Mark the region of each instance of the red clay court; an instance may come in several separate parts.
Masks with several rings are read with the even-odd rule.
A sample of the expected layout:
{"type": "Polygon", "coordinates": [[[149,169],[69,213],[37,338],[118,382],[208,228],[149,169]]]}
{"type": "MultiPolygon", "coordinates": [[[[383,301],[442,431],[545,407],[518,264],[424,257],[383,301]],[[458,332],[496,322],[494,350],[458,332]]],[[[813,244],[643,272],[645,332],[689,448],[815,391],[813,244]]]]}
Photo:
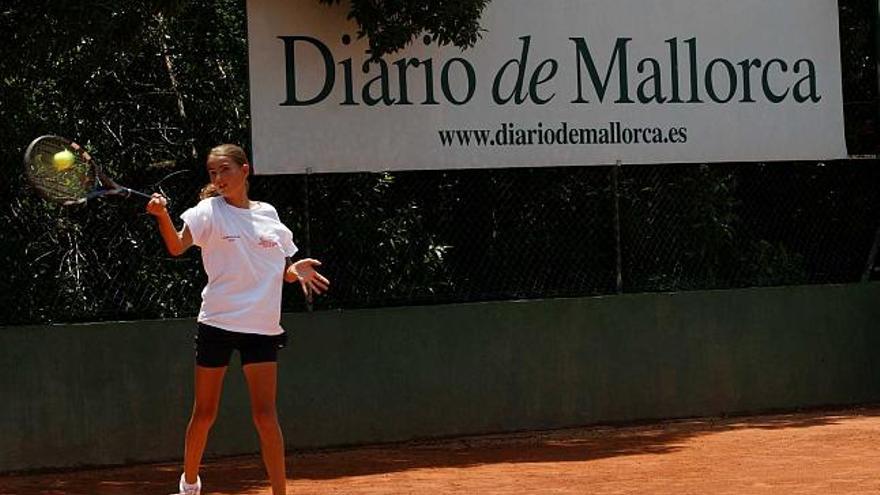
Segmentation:
{"type": "MultiPolygon", "coordinates": [[[[433,494],[641,494],[664,495],[781,494],[852,495],[880,493],[880,407],[739,418],[686,420],[636,426],[600,427],[507,435],[486,436],[399,445],[299,453],[289,457],[289,494],[433,494]]],[[[173,490],[180,466],[164,464],[97,470],[0,477],[0,495],[166,495],[173,490]]],[[[206,485],[205,495],[269,495],[262,464],[258,456],[209,460],[202,472],[206,485]]]]}

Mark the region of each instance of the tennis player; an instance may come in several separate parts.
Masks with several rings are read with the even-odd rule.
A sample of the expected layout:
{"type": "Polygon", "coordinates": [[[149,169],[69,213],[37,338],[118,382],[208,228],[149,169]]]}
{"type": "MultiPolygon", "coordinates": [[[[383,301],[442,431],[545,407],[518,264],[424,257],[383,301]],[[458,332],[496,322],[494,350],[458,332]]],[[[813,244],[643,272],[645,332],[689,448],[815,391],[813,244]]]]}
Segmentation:
{"type": "Polygon", "coordinates": [[[156,218],[158,229],[169,252],[176,257],[193,245],[199,246],[208,281],[202,293],[195,347],[195,401],[186,434],[183,472],[179,482],[179,495],[199,495],[201,490],[199,470],[209,431],[216,417],[225,373],[234,349],[239,353],[250,396],[252,417],[259,435],[262,457],[271,482],[273,495],[286,495],[286,479],[283,436],[276,415],[277,353],[286,343],[286,335],[280,324],[282,282],[299,282],[306,297],[324,292],[330,282],[315,270],[320,261],[308,258],[293,262],[292,258],[297,251],[291,232],[280,220],[275,209],[265,202],[253,201],[248,197],[248,179],[250,167],[246,154],[238,145],[224,144],[213,148],[208,154],[207,167],[211,182],[203,189],[200,203],[182,213],[183,227],[178,231],[168,213],[166,199],[156,192],[147,205],[147,211],[156,218]]]}

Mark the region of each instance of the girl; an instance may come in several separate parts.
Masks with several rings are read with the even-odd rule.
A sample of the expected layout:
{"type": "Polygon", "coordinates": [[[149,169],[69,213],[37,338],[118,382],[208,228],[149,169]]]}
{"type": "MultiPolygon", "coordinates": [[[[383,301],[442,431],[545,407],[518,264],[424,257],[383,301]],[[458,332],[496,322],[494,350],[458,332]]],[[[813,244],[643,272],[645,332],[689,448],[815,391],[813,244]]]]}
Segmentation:
{"type": "Polygon", "coordinates": [[[286,335],[279,324],[282,282],[299,282],[306,297],[326,291],[330,282],[315,270],[321,262],[308,258],[292,263],[291,258],[297,251],[290,230],[281,223],[275,209],[267,203],[251,201],[248,196],[249,163],[243,150],[236,145],[224,144],[211,149],[206,160],[211,183],[202,191],[202,201],[180,215],[184,223],[180,231],[175,229],[166,207],[167,199],[156,192],[147,205],[147,211],[156,218],[160,234],[170,254],[178,256],[194,245],[200,247],[208,281],[203,291],[196,338],[195,395],[194,405],[185,440],[184,470],[179,483],[179,495],[198,495],[202,489],[198,471],[209,431],[216,417],[224,376],[233,350],[238,349],[250,395],[252,416],[259,434],[262,457],[271,482],[273,495],[284,495],[286,490],[284,444],[276,413],[276,389],[277,351],[286,344],[286,335]]]}

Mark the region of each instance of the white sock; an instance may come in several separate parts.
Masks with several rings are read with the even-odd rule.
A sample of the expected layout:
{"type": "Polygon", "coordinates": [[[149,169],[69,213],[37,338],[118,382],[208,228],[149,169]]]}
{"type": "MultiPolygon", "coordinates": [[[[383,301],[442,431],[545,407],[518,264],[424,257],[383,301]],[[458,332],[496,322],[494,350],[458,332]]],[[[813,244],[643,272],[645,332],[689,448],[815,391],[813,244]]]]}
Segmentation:
{"type": "Polygon", "coordinates": [[[180,480],[180,487],[183,491],[188,488],[190,489],[199,488],[200,490],[201,485],[201,481],[199,476],[197,475],[196,483],[190,484],[185,481],[185,473],[182,472],[180,480]]]}

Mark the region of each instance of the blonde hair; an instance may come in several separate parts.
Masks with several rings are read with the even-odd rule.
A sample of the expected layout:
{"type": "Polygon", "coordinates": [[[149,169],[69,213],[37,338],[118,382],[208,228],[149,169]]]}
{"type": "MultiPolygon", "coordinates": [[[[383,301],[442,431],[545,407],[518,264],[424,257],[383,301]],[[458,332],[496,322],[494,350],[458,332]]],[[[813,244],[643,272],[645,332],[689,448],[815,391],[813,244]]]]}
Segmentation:
{"type": "MultiPolygon", "coordinates": [[[[216,146],[209,151],[208,156],[223,157],[228,157],[239,166],[250,163],[244,149],[237,145],[228,143],[216,146]]],[[[200,190],[199,199],[201,200],[220,195],[213,183],[209,183],[200,190]]]]}

